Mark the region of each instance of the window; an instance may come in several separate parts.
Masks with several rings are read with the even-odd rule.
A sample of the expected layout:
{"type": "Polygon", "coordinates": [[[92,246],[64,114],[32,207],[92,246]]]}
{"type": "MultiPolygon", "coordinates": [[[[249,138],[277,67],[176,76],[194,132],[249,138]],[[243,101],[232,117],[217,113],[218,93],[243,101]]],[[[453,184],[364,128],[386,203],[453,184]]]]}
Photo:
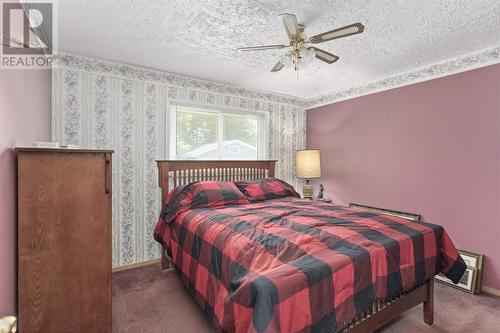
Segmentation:
{"type": "Polygon", "coordinates": [[[170,156],[174,159],[205,160],[253,160],[266,158],[268,141],[267,135],[268,119],[267,114],[263,112],[241,112],[172,105],[170,119],[170,156]]]}

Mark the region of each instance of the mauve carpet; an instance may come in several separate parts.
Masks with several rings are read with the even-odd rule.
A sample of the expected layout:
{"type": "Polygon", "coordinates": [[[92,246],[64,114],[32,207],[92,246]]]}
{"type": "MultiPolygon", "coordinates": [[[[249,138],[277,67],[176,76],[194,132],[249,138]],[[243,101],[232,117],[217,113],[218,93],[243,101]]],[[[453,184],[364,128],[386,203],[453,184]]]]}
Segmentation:
{"type": "MultiPolygon", "coordinates": [[[[179,278],[173,270],[160,271],[160,264],[156,264],[113,273],[113,333],[210,333],[214,332],[211,325],[181,283],[179,278]]],[[[423,321],[421,304],[379,331],[386,333],[406,332],[415,333],[433,332],[446,333],[467,333],[476,332],[481,333],[500,332],[500,297],[485,295],[473,296],[450,287],[435,283],[435,305],[434,326],[428,326],[423,321]]]]}

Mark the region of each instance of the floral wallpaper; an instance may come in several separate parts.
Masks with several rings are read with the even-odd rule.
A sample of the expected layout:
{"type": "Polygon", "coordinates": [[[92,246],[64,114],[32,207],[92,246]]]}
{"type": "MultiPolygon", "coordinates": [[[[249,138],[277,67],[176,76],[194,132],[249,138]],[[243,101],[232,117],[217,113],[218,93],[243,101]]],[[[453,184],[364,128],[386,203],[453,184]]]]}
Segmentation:
{"type": "Polygon", "coordinates": [[[113,265],[118,266],[159,258],[159,248],[152,236],[160,208],[160,194],[157,178],[156,159],[166,159],[169,155],[169,121],[168,112],[170,103],[187,103],[197,105],[221,106],[242,111],[258,110],[269,112],[270,123],[268,136],[270,141],[269,158],[278,160],[276,172],[277,176],[300,188],[302,184],[295,176],[295,150],[305,148],[306,129],[304,101],[293,97],[249,90],[218,83],[127,65],[79,56],[62,54],[56,61],[53,71],[52,140],[64,144],[73,144],[81,147],[114,149],[113,162],[113,265]]]}

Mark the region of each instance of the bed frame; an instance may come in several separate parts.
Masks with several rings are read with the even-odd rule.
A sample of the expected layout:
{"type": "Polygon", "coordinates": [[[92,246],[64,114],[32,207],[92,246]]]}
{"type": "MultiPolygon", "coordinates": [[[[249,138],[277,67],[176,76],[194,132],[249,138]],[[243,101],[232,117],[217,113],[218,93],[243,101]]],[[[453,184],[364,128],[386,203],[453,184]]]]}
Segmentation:
{"type": "MultiPolygon", "coordinates": [[[[227,181],[253,180],[274,176],[276,160],[244,161],[204,161],[182,160],[161,160],[157,162],[159,174],[159,185],[162,191],[162,204],[171,189],[195,181],[212,180],[227,181]]],[[[429,325],[433,325],[434,281],[431,279],[426,281],[422,285],[393,297],[373,303],[371,309],[351,321],[341,332],[358,333],[369,333],[375,331],[413,307],[423,303],[423,312],[424,322],[429,325]]],[[[162,270],[170,267],[170,262],[165,253],[166,249],[162,248],[161,259],[162,270]]]]}

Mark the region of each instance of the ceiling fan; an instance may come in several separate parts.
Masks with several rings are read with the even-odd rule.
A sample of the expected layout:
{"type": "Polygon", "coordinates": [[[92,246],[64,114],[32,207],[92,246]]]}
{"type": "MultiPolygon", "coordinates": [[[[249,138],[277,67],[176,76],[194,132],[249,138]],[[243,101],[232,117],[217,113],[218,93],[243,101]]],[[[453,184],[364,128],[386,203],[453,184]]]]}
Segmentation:
{"type": "Polygon", "coordinates": [[[321,33],[308,38],[304,31],[305,26],[302,24],[298,24],[296,16],[292,14],[279,14],[282,18],[284,27],[290,40],[289,45],[270,45],[246,47],[238,48],[239,51],[256,51],[274,49],[293,48],[281,56],[280,59],[270,71],[275,72],[279,71],[285,67],[293,67],[297,72],[301,66],[311,63],[314,57],[329,64],[336,62],[339,58],[338,56],[313,46],[309,46],[309,44],[317,44],[336,39],[362,33],[364,30],[364,25],[360,23],[356,23],[346,26],[321,33]]]}

